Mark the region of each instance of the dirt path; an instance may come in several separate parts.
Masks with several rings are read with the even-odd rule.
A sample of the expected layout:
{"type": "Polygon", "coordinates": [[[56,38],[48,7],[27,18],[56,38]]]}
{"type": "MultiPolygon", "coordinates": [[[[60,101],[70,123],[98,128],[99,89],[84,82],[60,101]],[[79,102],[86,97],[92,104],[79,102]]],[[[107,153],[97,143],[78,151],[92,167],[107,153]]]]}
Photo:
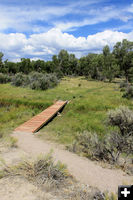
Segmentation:
{"type": "Polygon", "coordinates": [[[41,140],[32,134],[30,133],[16,132],[12,135],[19,139],[18,140],[18,146],[27,153],[34,155],[42,154],[46,154],[47,153],[52,149],[54,150],[53,155],[55,160],[57,161],[59,160],[67,165],[69,171],[76,179],[82,183],[87,184],[91,186],[97,187],[102,191],[108,190],[110,192],[117,192],[118,185],[126,184],[130,184],[133,183],[133,177],[127,175],[123,172],[121,170],[113,169],[107,169],[95,164],[95,163],[85,158],[79,156],[68,151],[62,149],[56,145],[51,143],[45,142],[41,140]]]}

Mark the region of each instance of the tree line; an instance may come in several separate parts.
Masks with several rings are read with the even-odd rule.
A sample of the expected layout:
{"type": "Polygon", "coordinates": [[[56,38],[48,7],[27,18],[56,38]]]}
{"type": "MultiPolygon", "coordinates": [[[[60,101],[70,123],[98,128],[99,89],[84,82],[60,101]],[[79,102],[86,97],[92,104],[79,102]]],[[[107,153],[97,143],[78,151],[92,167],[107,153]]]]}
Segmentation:
{"type": "Polygon", "coordinates": [[[43,73],[55,73],[60,77],[69,75],[80,76],[84,76],[89,77],[93,79],[102,80],[108,79],[110,82],[116,77],[125,77],[127,83],[133,81],[133,42],[132,42],[125,39],[121,42],[117,42],[114,46],[112,52],[110,49],[108,45],[104,46],[102,53],[98,54],[94,53],[90,53],[86,56],[82,57],[79,59],[76,58],[74,54],[70,54],[65,50],[61,50],[58,55],[53,55],[52,60],[50,61],[38,60],[36,61],[32,60],[32,61],[28,58],[21,58],[21,61],[16,63],[8,61],[8,60],[3,61],[2,59],[4,55],[0,52],[0,71],[1,73],[10,74],[15,74],[19,72],[21,72],[25,74],[29,74],[30,72],[35,71],[43,73]]]}

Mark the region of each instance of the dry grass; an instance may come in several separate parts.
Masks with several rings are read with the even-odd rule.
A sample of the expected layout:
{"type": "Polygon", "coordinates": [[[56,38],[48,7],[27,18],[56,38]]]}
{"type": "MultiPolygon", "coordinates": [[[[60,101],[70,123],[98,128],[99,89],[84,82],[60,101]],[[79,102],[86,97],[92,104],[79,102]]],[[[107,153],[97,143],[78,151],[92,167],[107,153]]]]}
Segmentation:
{"type": "Polygon", "coordinates": [[[74,179],[69,173],[65,165],[59,162],[55,163],[54,162],[51,151],[50,153],[45,156],[40,155],[38,158],[34,159],[33,158],[29,159],[26,158],[18,164],[11,166],[7,165],[1,158],[2,167],[4,168],[0,171],[0,178],[11,177],[20,177],[24,178],[24,179],[37,187],[39,191],[43,191],[44,192],[49,193],[54,197],[59,200],[91,200],[116,200],[114,194],[108,195],[108,193],[104,193],[100,192],[97,188],[94,188],[88,185],[81,184],[74,179]]]}
{"type": "Polygon", "coordinates": [[[25,177],[28,180],[37,184],[38,185],[42,185],[49,181],[51,184],[58,187],[61,184],[70,176],[65,165],[60,162],[54,163],[51,153],[50,153],[45,156],[40,156],[36,159],[27,159],[27,158],[18,164],[13,166],[9,166],[4,163],[6,162],[2,162],[4,167],[4,168],[1,172],[1,177],[8,176],[15,176],[17,175],[25,177]]]}

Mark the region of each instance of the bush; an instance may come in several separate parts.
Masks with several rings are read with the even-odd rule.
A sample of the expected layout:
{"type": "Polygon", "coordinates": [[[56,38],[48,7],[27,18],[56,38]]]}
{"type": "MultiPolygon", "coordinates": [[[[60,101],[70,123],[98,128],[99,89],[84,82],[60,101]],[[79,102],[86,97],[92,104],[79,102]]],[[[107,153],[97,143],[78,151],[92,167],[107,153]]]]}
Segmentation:
{"type": "Polygon", "coordinates": [[[117,126],[119,129],[119,134],[121,134],[123,136],[129,135],[133,135],[133,111],[129,109],[130,108],[123,106],[121,106],[115,110],[109,111],[108,115],[108,119],[107,121],[108,125],[115,126],[117,126]]]}
{"type": "Polygon", "coordinates": [[[83,133],[79,133],[79,134],[76,139],[77,140],[77,144],[79,147],[77,149],[84,153],[85,156],[92,159],[97,160],[97,159],[100,160],[107,160],[105,161],[109,160],[105,146],[105,140],[101,140],[99,139],[97,134],[95,133],[93,133],[85,131],[83,133]]]}
{"type": "Polygon", "coordinates": [[[45,74],[34,72],[33,71],[30,75],[30,87],[31,89],[35,89],[46,90],[46,89],[55,87],[58,83],[59,82],[56,75],[54,74],[45,74]]]}
{"type": "Polygon", "coordinates": [[[28,75],[22,74],[23,73],[18,73],[13,77],[12,84],[16,86],[24,86],[22,87],[28,86],[32,89],[39,90],[46,90],[46,89],[55,87],[58,83],[59,82],[57,77],[56,74],[45,74],[37,72],[32,72],[28,75]]]}
{"type": "Polygon", "coordinates": [[[11,77],[6,74],[0,73],[0,83],[6,83],[11,82],[11,77]]]}
{"type": "Polygon", "coordinates": [[[106,135],[102,138],[98,137],[97,133],[93,133],[85,131],[84,132],[79,134],[76,138],[76,140],[70,149],[71,150],[77,152],[83,152],[84,155],[89,158],[97,160],[101,160],[106,161],[112,164],[117,163],[118,163],[120,157],[123,152],[126,156],[126,157],[133,154],[133,112],[126,107],[121,107],[117,109],[109,112],[108,115],[108,125],[115,126],[119,129],[118,130],[114,132],[112,132],[106,135]]]}
{"type": "Polygon", "coordinates": [[[123,95],[123,97],[130,99],[133,98],[133,86],[131,84],[126,90],[126,91],[123,95]]]}
{"type": "Polygon", "coordinates": [[[48,181],[48,180],[56,186],[59,186],[59,184],[63,184],[63,180],[64,182],[66,178],[70,177],[70,176],[67,169],[65,165],[60,162],[57,162],[55,165],[51,153],[50,153],[45,156],[41,156],[39,157],[35,160],[26,160],[14,166],[7,166],[7,164],[0,174],[3,174],[3,178],[5,176],[11,175],[14,176],[19,175],[37,184],[37,185],[41,185],[48,181]]]}
{"type": "Polygon", "coordinates": [[[121,82],[120,84],[120,88],[126,88],[128,85],[129,84],[125,82],[121,82]]]}
{"type": "Polygon", "coordinates": [[[28,76],[23,74],[24,73],[18,73],[13,77],[12,81],[12,85],[19,86],[27,86],[29,83],[29,77],[28,76]]]}
{"type": "Polygon", "coordinates": [[[104,138],[100,139],[97,134],[88,132],[84,131],[86,132],[80,133],[77,137],[77,142],[76,144],[77,146],[78,147],[74,146],[74,150],[76,149],[77,152],[83,152],[85,156],[92,159],[93,160],[97,160],[106,161],[110,163],[111,164],[118,163],[120,155],[124,152],[127,156],[133,153],[133,136],[129,136],[129,137],[124,136],[124,137],[116,132],[113,132],[105,136],[104,138]]]}

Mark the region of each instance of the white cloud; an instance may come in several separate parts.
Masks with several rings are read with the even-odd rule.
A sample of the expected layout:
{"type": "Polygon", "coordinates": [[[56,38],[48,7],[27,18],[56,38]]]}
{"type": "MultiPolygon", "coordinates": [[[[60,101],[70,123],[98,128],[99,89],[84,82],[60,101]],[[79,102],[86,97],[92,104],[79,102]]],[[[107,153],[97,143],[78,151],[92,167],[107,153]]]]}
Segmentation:
{"type": "Polygon", "coordinates": [[[57,20],[61,21],[63,16],[64,17],[68,14],[79,13],[80,11],[83,12],[82,7],[96,3],[96,0],[90,0],[89,2],[85,2],[78,0],[79,1],[66,3],[61,5],[59,5],[53,6],[48,4],[48,2],[44,4],[40,2],[33,4],[35,3],[26,4],[26,3],[21,5],[20,3],[15,4],[15,6],[12,6],[12,4],[1,4],[0,2],[0,31],[4,31],[8,29],[15,30],[13,31],[20,32],[39,32],[46,31],[46,29],[50,26],[54,27],[54,21],[57,20]],[[38,22],[40,21],[41,23],[38,22]]]}
{"type": "Polygon", "coordinates": [[[25,35],[20,33],[14,33],[6,34],[0,33],[0,42],[1,40],[0,44],[0,48],[6,50],[16,51],[18,50],[20,51],[24,45],[25,46],[27,43],[27,39],[25,35]]]}
{"type": "Polygon", "coordinates": [[[39,34],[33,34],[29,36],[31,37],[27,37],[23,34],[18,33],[6,34],[0,34],[0,50],[4,53],[6,58],[13,61],[22,57],[24,57],[46,59],[50,57],[54,54],[58,54],[58,53],[61,49],[65,49],[76,54],[76,56],[80,57],[90,52],[97,52],[101,51],[104,46],[108,44],[111,48],[112,48],[115,43],[125,38],[131,41],[133,41],[133,32],[127,33],[120,32],[116,31],[107,30],[103,32],[100,32],[96,34],[90,35],[89,34],[87,38],[83,37],[79,37],[77,38],[72,35],[67,33],[63,33],[61,30],[57,29],[53,28],[55,29],[52,29],[47,32],[39,34]]]}
{"type": "Polygon", "coordinates": [[[48,4],[46,5],[40,4],[40,0],[38,4],[33,4],[28,5],[24,4],[21,5],[17,4],[15,6],[0,4],[0,31],[3,32],[6,30],[10,29],[17,32],[39,33],[48,30],[48,28],[53,28],[55,27],[60,29],[63,31],[70,31],[86,25],[99,24],[97,23],[106,22],[112,19],[118,19],[124,22],[128,22],[129,20],[133,18],[132,14],[133,12],[133,4],[124,8],[120,7],[110,6],[105,6],[100,2],[103,0],[94,0],[84,1],[78,0],[75,2],[66,2],[56,6],[52,6],[48,4]],[[69,21],[67,16],[67,15],[69,15],[69,21]],[[71,19],[70,16],[74,16],[71,19]]]}
{"type": "Polygon", "coordinates": [[[46,22],[50,23],[50,20],[53,19],[64,16],[65,15],[71,12],[72,12],[72,8],[66,7],[60,7],[44,6],[42,7],[38,5],[32,7],[32,5],[29,6],[31,7],[25,6],[21,6],[23,7],[16,6],[12,7],[10,6],[0,5],[0,30],[3,31],[7,29],[12,29],[16,31],[23,32],[33,31],[34,32],[38,32],[43,30],[47,28],[46,27],[39,25],[38,21],[41,21],[42,23],[46,22]]]}
{"type": "MultiPolygon", "coordinates": [[[[92,25],[104,22],[106,22],[113,19],[117,19],[127,23],[129,20],[133,18],[133,16],[129,13],[131,13],[131,9],[129,12],[129,7],[123,8],[124,9],[120,8],[119,9],[114,7],[115,6],[110,6],[106,7],[101,7],[93,9],[84,10],[81,12],[85,14],[85,15],[82,19],[74,21],[67,21],[65,20],[64,22],[59,20],[54,22],[55,27],[56,27],[62,30],[63,31],[72,31],[79,27],[82,27],[88,25],[92,25]]],[[[76,11],[79,12],[81,11],[76,11]]]]}

